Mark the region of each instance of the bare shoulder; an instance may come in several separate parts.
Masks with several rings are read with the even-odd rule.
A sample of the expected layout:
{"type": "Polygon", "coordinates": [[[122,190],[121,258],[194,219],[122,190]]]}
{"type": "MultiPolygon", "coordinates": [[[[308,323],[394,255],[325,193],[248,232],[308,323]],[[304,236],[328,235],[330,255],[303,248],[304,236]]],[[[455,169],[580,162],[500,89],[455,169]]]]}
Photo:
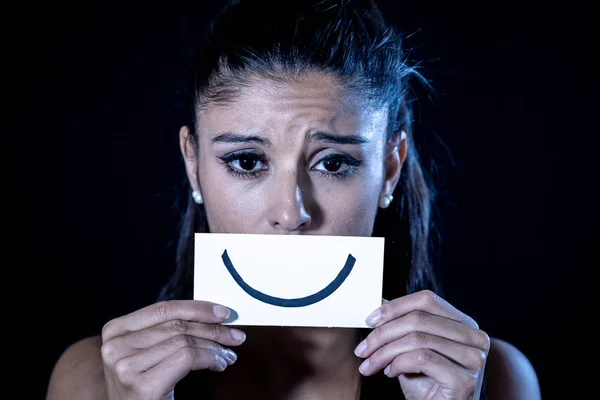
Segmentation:
{"type": "Polygon", "coordinates": [[[513,345],[501,339],[492,338],[490,349],[486,365],[486,373],[487,395],[490,400],[520,399],[535,400],[541,399],[541,395],[537,375],[531,363],[525,355],[517,348],[513,345]]]}
{"type": "Polygon", "coordinates": [[[103,366],[101,354],[101,340],[100,336],[95,336],[80,340],[68,347],[58,360],[52,372],[48,388],[46,400],[71,399],[92,400],[107,398],[105,386],[103,366]]]}

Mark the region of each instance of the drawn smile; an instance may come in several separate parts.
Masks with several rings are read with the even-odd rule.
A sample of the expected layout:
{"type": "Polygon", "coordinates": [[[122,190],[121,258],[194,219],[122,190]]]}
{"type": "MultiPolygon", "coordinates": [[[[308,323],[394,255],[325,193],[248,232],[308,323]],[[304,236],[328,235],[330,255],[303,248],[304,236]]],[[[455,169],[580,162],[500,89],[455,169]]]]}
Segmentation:
{"type": "Polygon", "coordinates": [[[350,253],[348,256],[345,265],[339,273],[331,283],[321,290],[309,296],[299,298],[287,299],[271,296],[263,293],[253,288],[245,282],[236,270],[229,257],[225,249],[221,257],[226,268],[240,287],[248,294],[259,301],[269,304],[281,307],[302,307],[314,304],[328,297],[339,288],[346,279],[352,270],[356,260],[350,253]]]}

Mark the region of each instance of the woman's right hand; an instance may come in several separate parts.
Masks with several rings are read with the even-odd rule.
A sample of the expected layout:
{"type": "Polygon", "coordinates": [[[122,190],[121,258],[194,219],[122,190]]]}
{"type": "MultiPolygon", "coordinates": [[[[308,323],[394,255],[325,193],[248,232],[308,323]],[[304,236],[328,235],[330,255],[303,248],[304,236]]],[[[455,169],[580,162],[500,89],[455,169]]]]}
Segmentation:
{"type": "Polygon", "coordinates": [[[175,385],[192,370],[208,369],[214,371],[221,371],[235,362],[237,355],[230,349],[222,346],[236,346],[244,342],[246,336],[242,331],[219,324],[228,318],[230,310],[225,307],[209,302],[190,300],[171,300],[157,303],[110,321],[103,327],[101,352],[103,361],[108,394],[110,400],[134,399],[139,400],[172,400],[175,385]]]}

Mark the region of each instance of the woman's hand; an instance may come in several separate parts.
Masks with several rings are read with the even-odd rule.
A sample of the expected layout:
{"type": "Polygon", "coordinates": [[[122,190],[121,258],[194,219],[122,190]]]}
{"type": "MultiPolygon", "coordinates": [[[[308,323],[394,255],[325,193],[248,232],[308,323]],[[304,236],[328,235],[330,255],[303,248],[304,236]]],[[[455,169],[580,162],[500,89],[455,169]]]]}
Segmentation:
{"type": "Polygon", "coordinates": [[[233,351],[222,346],[235,346],[244,342],[245,334],[238,330],[219,324],[229,317],[229,309],[212,303],[190,300],[179,300],[156,303],[127,315],[112,320],[105,325],[102,332],[102,346],[101,350],[109,398],[113,400],[135,399],[140,400],[172,400],[174,386],[192,370],[209,369],[213,371],[222,371],[236,360],[237,356],[233,351]]]}
{"type": "Polygon", "coordinates": [[[385,374],[390,377],[398,377],[403,392],[407,400],[474,400],[479,399],[486,360],[490,345],[490,340],[487,334],[481,330],[473,319],[458,310],[431,291],[421,291],[391,301],[387,301],[367,318],[367,324],[375,329],[357,347],[355,351],[356,355],[366,359],[358,369],[366,376],[372,375],[383,369],[385,374]]]}

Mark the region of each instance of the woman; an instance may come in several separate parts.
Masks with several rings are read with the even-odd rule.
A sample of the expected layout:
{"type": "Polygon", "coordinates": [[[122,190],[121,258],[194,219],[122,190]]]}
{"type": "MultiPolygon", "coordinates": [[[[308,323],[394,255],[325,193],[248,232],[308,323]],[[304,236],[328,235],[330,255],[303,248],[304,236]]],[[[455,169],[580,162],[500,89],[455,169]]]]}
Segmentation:
{"type": "Polygon", "coordinates": [[[369,1],[246,1],[227,8],[215,21],[205,41],[198,46],[191,63],[190,120],[179,132],[190,197],[180,236],[176,273],[165,287],[158,303],[108,322],[99,337],[85,339],[71,346],[56,364],[48,390],[48,399],[184,399],[234,398],[339,399],[371,398],[412,399],[480,399],[486,396],[490,399],[539,399],[536,375],[526,357],[510,344],[487,337],[474,320],[441,299],[428,254],[433,195],[413,143],[407,79],[418,75],[405,61],[398,38],[388,29],[375,5],[369,1]],[[192,299],[193,232],[386,236],[385,301],[366,319],[372,330],[309,328],[246,327],[242,330],[220,324],[229,316],[228,308],[192,299]]]}

